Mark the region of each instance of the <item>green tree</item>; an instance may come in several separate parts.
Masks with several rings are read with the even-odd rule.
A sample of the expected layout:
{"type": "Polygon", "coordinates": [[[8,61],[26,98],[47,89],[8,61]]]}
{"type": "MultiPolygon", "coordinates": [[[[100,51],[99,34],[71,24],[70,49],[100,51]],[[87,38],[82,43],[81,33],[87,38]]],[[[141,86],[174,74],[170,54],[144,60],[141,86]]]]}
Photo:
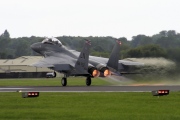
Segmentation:
{"type": "Polygon", "coordinates": [[[148,45],[142,46],[135,48],[131,49],[128,51],[126,56],[129,57],[167,57],[167,52],[162,48],[158,45],[155,45],[151,44],[153,45],[148,45]]]}
{"type": "Polygon", "coordinates": [[[6,29],[3,34],[0,36],[6,38],[10,38],[10,34],[9,33],[6,29]]]}
{"type": "Polygon", "coordinates": [[[170,30],[167,32],[167,36],[175,36],[176,35],[176,31],[174,30],[170,30]]]}
{"type": "Polygon", "coordinates": [[[142,35],[136,35],[138,36],[133,36],[133,38],[131,44],[133,47],[137,47],[143,45],[152,44],[153,42],[152,43],[152,38],[148,36],[142,35]]]}
{"type": "Polygon", "coordinates": [[[20,40],[17,45],[15,54],[17,58],[18,57],[23,56],[30,55],[30,51],[28,50],[29,46],[27,42],[28,41],[22,40],[20,40]]]}
{"type": "Polygon", "coordinates": [[[165,30],[160,32],[159,31],[159,35],[161,35],[161,37],[166,37],[167,35],[167,31],[165,30]]]}

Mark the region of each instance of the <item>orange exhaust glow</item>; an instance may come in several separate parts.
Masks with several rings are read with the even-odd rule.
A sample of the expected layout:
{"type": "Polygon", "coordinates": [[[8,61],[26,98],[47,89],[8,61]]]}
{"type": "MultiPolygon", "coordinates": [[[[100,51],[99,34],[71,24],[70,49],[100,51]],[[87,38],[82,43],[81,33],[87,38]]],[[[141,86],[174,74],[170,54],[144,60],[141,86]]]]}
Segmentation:
{"type": "Polygon", "coordinates": [[[111,75],[111,71],[107,69],[104,71],[104,76],[107,77],[107,76],[111,75]]]}
{"type": "Polygon", "coordinates": [[[93,70],[92,75],[94,77],[98,77],[100,74],[101,73],[97,70],[93,70]]]}

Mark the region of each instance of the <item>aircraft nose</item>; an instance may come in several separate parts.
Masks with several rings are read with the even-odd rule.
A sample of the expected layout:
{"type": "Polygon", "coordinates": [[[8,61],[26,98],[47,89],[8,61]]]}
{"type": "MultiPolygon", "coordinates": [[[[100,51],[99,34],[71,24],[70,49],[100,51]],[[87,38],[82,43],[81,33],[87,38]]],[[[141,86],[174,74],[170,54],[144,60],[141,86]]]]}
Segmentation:
{"type": "Polygon", "coordinates": [[[29,47],[32,47],[30,48],[34,50],[36,48],[35,44],[33,44],[29,47]]]}
{"type": "Polygon", "coordinates": [[[41,46],[37,43],[35,43],[30,46],[32,50],[33,49],[35,51],[37,51],[40,47],[41,46]]]}

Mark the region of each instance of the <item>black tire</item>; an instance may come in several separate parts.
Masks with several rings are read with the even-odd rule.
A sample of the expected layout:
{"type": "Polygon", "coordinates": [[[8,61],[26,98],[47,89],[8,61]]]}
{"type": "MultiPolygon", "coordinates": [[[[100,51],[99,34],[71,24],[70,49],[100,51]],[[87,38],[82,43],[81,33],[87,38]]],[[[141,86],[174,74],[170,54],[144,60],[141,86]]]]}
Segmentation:
{"type": "Polygon", "coordinates": [[[66,86],[67,84],[67,78],[63,77],[61,81],[62,86],[66,86]]]}
{"type": "Polygon", "coordinates": [[[91,85],[91,77],[87,77],[86,80],[86,85],[89,86],[91,85]]]}

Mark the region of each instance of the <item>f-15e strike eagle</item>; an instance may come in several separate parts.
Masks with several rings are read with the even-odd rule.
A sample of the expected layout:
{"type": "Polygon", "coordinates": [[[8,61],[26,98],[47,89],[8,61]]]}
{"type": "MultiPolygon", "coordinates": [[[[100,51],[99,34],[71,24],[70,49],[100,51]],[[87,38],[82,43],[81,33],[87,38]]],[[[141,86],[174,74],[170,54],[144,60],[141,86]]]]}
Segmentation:
{"type": "MultiPolygon", "coordinates": [[[[143,63],[133,62],[131,61],[119,60],[119,55],[121,42],[118,40],[116,40],[116,43],[110,55],[110,59],[106,58],[91,56],[89,56],[90,51],[91,41],[87,40],[86,39],[82,50],[80,53],[76,51],[67,49],[57,38],[46,38],[41,42],[35,43],[31,45],[31,48],[38,53],[39,53],[45,57],[41,60],[36,63],[35,63],[30,66],[41,67],[47,67],[56,71],[64,74],[64,76],[61,81],[63,87],[67,85],[67,77],[72,76],[85,76],[86,78],[86,85],[89,86],[91,85],[91,78],[96,77],[106,77],[112,75],[112,74],[121,75],[120,71],[123,69],[123,66],[139,65],[143,65],[143,63]]],[[[56,77],[56,73],[54,71],[54,77],[56,77]]]]}

